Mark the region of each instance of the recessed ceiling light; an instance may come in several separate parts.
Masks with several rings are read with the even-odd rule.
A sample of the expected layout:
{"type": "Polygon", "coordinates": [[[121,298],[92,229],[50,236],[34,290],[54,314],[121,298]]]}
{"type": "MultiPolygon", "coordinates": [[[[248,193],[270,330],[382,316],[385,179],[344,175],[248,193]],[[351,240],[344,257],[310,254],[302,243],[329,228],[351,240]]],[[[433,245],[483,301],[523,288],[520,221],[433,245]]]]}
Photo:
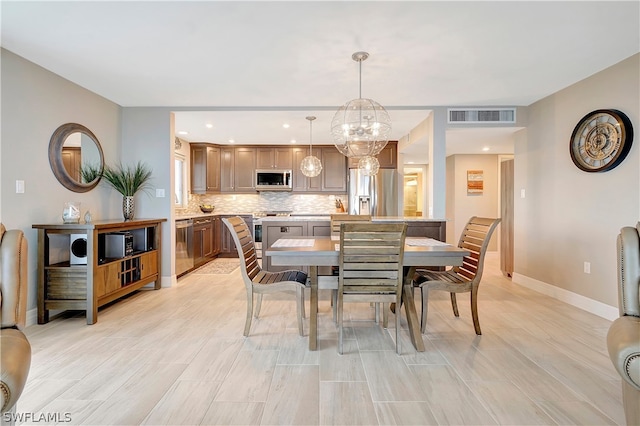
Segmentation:
{"type": "Polygon", "coordinates": [[[213,126],[211,123],[207,123],[205,126],[210,129],[214,127],[213,126]]]}
{"type": "Polygon", "coordinates": [[[485,147],[482,148],[482,151],[486,151],[485,152],[490,150],[490,148],[485,146],[485,147]]]}
{"type": "Polygon", "coordinates": [[[290,142],[292,143],[290,144],[295,144],[296,142],[295,138],[294,140],[293,138],[290,142]]]}
{"type": "Polygon", "coordinates": [[[234,139],[229,139],[228,142],[232,144],[236,142],[235,141],[234,139]]]}
{"type": "Polygon", "coordinates": [[[284,128],[288,128],[291,126],[287,123],[285,123],[281,126],[284,128]]]}
{"type": "Polygon", "coordinates": [[[179,131],[178,134],[183,135],[188,135],[188,132],[186,131],[179,131]]]}

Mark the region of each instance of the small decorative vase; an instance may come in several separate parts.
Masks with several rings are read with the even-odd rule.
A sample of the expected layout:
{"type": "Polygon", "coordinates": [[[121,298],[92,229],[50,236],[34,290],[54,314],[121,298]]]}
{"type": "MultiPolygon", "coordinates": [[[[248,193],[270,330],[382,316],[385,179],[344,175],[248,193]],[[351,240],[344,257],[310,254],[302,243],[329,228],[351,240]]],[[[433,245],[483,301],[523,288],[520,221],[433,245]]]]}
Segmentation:
{"type": "Polygon", "coordinates": [[[133,220],[135,211],[134,197],[132,196],[123,196],[123,200],[122,205],[124,220],[126,221],[133,220]]]}

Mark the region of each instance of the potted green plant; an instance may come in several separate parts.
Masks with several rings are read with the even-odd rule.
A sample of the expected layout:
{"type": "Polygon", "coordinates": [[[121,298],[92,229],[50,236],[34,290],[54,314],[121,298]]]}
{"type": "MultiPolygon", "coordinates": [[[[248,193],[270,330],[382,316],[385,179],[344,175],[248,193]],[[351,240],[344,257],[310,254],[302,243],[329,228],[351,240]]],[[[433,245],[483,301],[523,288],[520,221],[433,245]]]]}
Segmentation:
{"type": "Polygon", "coordinates": [[[123,215],[125,220],[133,220],[135,211],[134,196],[140,190],[144,191],[149,190],[152,171],[146,164],[139,161],[134,166],[119,164],[115,166],[111,166],[105,165],[102,175],[103,180],[117,191],[123,195],[123,215]]]}

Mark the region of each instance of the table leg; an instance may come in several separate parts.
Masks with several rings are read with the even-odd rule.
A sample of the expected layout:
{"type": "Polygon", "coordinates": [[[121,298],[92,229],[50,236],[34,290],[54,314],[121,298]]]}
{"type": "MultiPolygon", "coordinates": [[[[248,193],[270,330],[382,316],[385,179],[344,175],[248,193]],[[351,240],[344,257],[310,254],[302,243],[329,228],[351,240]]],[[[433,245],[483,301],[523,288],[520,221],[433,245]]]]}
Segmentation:
{"type": "Polygon", "coordinates": [[[317,331],[318,323],[317,319],[318,315],[318,266],[310,266],[310,282],[311,286],[310,301],[310,316],[309,339],[309,350],[317,350],[317,331]]]}
{"type": "MultiPolygon", "coordinates": [[[[405,267],[405,273],[403,289],[403,302],[405,309],[411,340],[414,346],[418,352],[424,352],[425,350],[424,342],[421,334],[420,325],[415,306],[413,295],[413,287],[412,280],[416,268],[412,266],[410,267],[405,267]]],[[[397,308],[399,314],[399,308],[397,308]]]]}

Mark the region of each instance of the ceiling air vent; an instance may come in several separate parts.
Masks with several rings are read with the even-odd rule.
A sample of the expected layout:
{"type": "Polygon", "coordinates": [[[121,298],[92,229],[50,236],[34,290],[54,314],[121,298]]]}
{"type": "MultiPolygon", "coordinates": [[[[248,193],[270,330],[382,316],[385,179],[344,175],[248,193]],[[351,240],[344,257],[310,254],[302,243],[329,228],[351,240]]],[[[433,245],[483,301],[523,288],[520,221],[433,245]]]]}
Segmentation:
{"type": "Polygon", "coordinates": [[[515,123],[515,118],[516,112],[515,108],[472,108],[468,109],[448,109],[448,124],[457,123],[515,123]]]}

